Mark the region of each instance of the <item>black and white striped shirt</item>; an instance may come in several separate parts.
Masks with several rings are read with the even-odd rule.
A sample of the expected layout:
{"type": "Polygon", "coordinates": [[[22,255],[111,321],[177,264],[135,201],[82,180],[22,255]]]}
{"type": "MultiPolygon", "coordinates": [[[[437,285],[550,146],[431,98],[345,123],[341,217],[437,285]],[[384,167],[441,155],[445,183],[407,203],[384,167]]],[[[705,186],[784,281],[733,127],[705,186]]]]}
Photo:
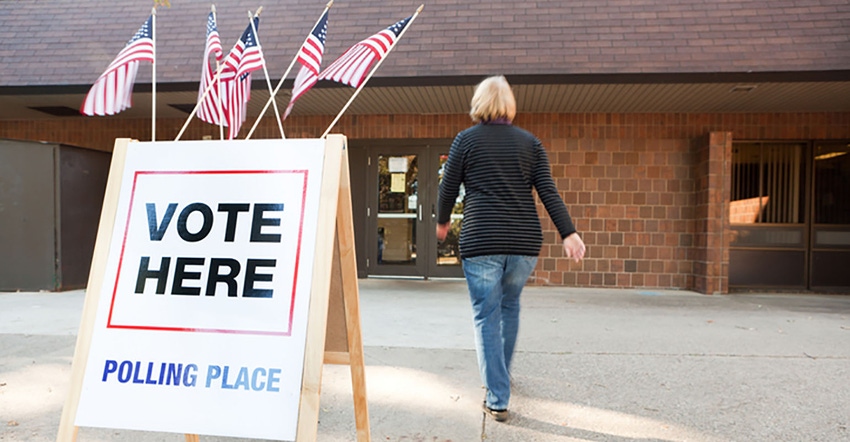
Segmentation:
{"type": "Polygon", "coordinates": [[[465,187],[462,224],[459,242],[461,258],[500,254],[537,256],[542,246],[543,238],[532,189],[535,189],[563,239],[576,231],[569,214],[555,186],[546,152],[539,140],[529,132],[509,124],[478,124],[459,133],[452,144],[439,188],[437,221],[441,224],[448,222],[461,184],[465,187]]]}

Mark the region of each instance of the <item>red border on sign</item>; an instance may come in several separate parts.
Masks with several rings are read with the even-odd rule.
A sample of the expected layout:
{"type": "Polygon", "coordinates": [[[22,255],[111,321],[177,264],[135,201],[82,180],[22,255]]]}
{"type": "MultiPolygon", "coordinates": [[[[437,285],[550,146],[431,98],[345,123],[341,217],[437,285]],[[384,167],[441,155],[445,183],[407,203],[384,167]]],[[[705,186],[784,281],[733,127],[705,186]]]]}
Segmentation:
{"type": "Polygon", "coordinates": [[[118,265],[118,271],[116,275],[108,314],[107,328],[141,330],[181,332],[194,332],[278,336],[290,336],[292,332],[294,310],[302,241],[303,226],[306,206],[308,170],[257,170],[253,171],[135,171],[130,199],[130,205],[124,231],[118,265]],[[249,330],[233,329],[226,329],[154,326],[119,324],[113,324],[112,317],[124,255],[135,195],[137,180],[140,175],[209,175],[220,174],[224,175],[247,174],[284,174],[282,173],[303,174],[303,180],[301,208],[298,230],[296,251],[288,323],[286,331],[249,330]]]}

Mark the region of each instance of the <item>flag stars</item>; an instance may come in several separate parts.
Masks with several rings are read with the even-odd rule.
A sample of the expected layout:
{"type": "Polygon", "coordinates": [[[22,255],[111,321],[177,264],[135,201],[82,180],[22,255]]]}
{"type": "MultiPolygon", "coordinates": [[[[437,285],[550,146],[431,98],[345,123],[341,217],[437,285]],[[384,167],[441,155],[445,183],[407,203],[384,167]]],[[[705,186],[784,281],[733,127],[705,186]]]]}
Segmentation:
{"type": "Polygon", "coordinates": [[[127,43],[127,47],[128,46],[138,40],[145,38],[152,38],[151,27],[151,23],[152,17],[149,18],[127,43]]]}
{"type": "Polygon", "coordinates": [[[397,36],[399,35],[399,34],[404,28],[410,19],[410,17],[396,23],[388,28],[388,30],[392,32],[397,36]]]}
{"type": "Polygon", "coordinates": [[[320,21],[314,28],[311,33],[311,35],[318,39],[323,43],[324,43],[326,39],[328,26],[327,25],[327,15],[324,15],[320,20],[320,21]]]}

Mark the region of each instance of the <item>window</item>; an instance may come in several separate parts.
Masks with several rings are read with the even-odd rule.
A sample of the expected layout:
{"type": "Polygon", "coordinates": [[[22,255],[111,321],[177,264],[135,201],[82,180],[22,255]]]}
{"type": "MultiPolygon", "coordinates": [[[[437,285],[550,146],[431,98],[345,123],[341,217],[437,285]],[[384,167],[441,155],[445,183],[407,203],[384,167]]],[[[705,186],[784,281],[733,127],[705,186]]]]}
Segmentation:
{"type": "Polygon", "coordinates": [[[815,224],[850,224],[850,144],[844,143],[818,143],[815,147],[814,159],[815,167],[815,224]]]}
{"type": "Polygon", "coordinates": [[[795,224],[802,223],[804,219],[803,188],[804,165],[803,154],[806,144],[774,143],[736,143],[733,147],[732,182],[730,212],[730,223],[735,224],[795,224]]]}

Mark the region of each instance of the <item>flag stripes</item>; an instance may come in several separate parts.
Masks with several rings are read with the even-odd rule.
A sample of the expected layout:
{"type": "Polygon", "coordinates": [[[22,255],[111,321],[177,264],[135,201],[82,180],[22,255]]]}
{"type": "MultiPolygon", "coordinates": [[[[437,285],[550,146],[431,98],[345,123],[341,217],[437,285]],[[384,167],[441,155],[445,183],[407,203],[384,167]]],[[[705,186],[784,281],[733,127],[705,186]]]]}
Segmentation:
{"type": "Polygon", "coordinates": [[[220,62],[223,57],[223,52],[215,18],[215,14],[211,12],[208,17],[207,26],[207,36],[202,67],[202,72],[198,98],[201,103],[197,112],[197,117],[203,121],[212,124],[218,125],[225,122],[220,121],[219,112],[219,82],[213,83],[215,79],[215,71],[211,66],[209,61],[210,55],[214,55],[216,60],[220,62]],[[209,86],[210,88],[206,96],[204,96],[204,92],[209,86]]]}
{"type": "MultiPolygon", "coordinates": [[[[230,52],[224,62],[226,66],[221,76],[226,79],[236,77],[242,77],[254,71],[262,68],[264,62],[261,48],[258,44],[250,23],[239,40],[230,52]]],[[[254,28],[258,27],[259,21],[259,17],[254,17],[254,28]]]]}
{"type": "Polygon", "coordinates": [[[348,85],[356,88],[360,86],[373,62],[380,60],[389,52],[401,32],[412,17],[408,17],[349,48],[346,52],[324,70],[319,76],[319,80],[330,80],[348,85]]]}
{"type": "Polygon", "coordinates": [[[301,47],[296,60],[302,65],[296,77],[294,84],[290,101],[283,115],[284,120],[288,117],[297,99],[299,98],[317,83],[322,59],[327,32],[328,12],[326,10],[301,47]]]}
{"type": "Polygon", "coordinates": [[[298,56],[297,61],[314,72],[318,72],[320,70],[320,66],[322,59],[324,46],[323,42],[311,34],[302,46],[298,56]]]}
{"type": "Polygon", "coordinates": [[[364,45],[360,45],[352,48],[332,64],[320,75],[320,79],[325,80],[330,80],[349,85],[356,88],[364,78],[368,68],[376,58],[377,55],[371,47],[364,45]]]}
{"type": "Polygon", "coordinates": [[[225,110],[225,116],[228,128],[228,139],[235,139],[247,115],[247,104],[250,99],[251,77],[251,72],[262,68],[264,63],[263,53],[253,30],[259,27],[259,17],[253,17],[253,25],[249,24],[239,40],[231,50],[224,62],[224,67],[220,76],[224,96],[223,103],[225,110]]]}
{"type": "Polygon", "coordinates": [[[154,55],[152,21],[153,16],[149,16],[137,33],[133,36],[92,86],[80,108],[81,113],[88,116],[98,115],[100,116],[116,114],[132,106],[132,92],[140,61],[147,61],[154,62],[154,55]]]}

